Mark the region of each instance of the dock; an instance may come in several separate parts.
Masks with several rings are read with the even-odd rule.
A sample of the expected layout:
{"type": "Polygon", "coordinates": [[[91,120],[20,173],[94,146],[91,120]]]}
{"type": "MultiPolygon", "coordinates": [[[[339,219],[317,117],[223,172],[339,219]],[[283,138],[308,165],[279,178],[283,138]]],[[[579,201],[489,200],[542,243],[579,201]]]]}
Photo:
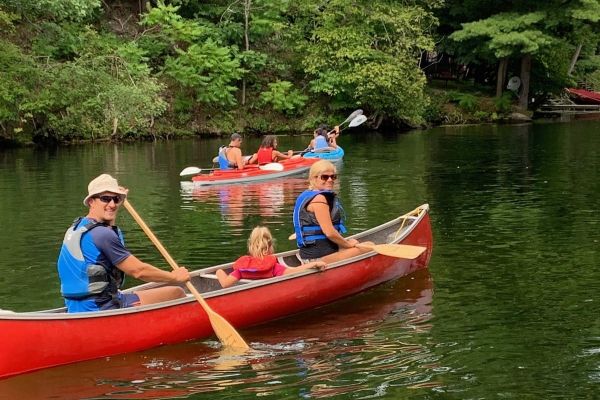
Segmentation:
{"type": "Polygon", "coordinates": [[[562,121],[568,121],[576,119],[600,119],[600,104],[543,104],[534,113],[534,118],[550,118],[554,119],[558,118],[562,121]]]}

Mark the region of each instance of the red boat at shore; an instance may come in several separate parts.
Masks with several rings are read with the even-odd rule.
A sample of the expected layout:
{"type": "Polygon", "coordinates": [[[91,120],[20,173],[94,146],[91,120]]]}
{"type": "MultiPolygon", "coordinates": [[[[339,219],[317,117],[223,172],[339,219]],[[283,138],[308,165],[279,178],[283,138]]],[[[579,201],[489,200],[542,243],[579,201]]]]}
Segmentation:
{"type": "Polygon", "coordinates": [[[591,91],[583,89],[571,88],[567,88],[566,91],[576,100],[580,103],[585,104],[600,104],[600,92],[591,91]]]}
{"type": "MultiPolygon", "coordinates": [[[[6,377],[63,364],[143,350],[162,345],[209,337],[214,334],[208,316],[191,294],[184,298],[161,303],[124,309],[74,314],[67,314],[63,308],[34,312],[15,313],[8,311],[0,312],[0,331],[4,334],[0,346],[0,377],[6,377]],[[137,330],[135,335],[124,335],[119,332],[130,332],[132,326],[144,327],[137,330]]],[[[225,289],[221,288],[214,273],[219,268],[231,269],[232,262],[194,271],[191,281],[213,310],[229,321],[233,326],[241,328],[258,324],[318,307],[427,267],[431,256],[433,242],[429,216],[429,206],[425,204],[391,221],[353,236],[361,241],[370,240],[377,244],[386,243],[414,245],[426,247],[426,251],[414,259],[393,258],[373,251],[329,265],[325,271],[308,271],[261,280],[242,280],[235,286],[225,289]]],[[[299,266],[296,250],[276,254],[280,261],[289,266],[299,266]]],[[[162,286],[162,284],[150,283],[125,290],[130,291],[162,286]]]]}
{"type": "Polygon", "coordinates": [[[255,164],[247,165],[243,170],[231,169],[222,170],[218,169],[212,171],[208,174],[195,175],[192,179],[195,185],[212,185],[229,184],[248,183],[280,178],[293,175],[301,174],[309,170],[312,165],[320,159],[312,158],[297,157],[276,163],[267,164],[266,166],[259,166],[255,164]]]}

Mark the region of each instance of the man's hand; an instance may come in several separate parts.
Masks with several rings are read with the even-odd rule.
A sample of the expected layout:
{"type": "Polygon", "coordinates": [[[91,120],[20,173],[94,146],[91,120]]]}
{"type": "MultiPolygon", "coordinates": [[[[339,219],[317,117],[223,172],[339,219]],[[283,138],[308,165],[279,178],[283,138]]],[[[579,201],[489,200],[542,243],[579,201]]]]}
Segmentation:
{"type": "Polygon", "coordinates": [[[172,271],[171,273],[173,276],[173,281],[180,283],[184,283],[190,280],[190,274],[187,268],[183,267],[181,267],[177,269],[172,271]]]}

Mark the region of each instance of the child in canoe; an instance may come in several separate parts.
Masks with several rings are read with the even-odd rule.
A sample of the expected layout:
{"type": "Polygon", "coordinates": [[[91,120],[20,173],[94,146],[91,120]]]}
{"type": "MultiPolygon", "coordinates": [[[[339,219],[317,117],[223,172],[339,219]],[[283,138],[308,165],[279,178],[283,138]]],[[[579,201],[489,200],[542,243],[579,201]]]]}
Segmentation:
{"type": "Polygon", "coordinates": [[[236,260],[233,266],[233,272],[229,275],[223,269],[216,270],[216,275],[222,287],[226,288],[231,286],[241,279],[263,279],[288,274],[300,272],[311,268],[323,270],[326,266],[326,263],[319,261],[310,262],[297,267],[289,267],[279,264],[274,254],[273,238],[269,229],[262,226],[257,226],[252,231],[248,240],[248,249],[249,255],[242,256],[236,260]]]}

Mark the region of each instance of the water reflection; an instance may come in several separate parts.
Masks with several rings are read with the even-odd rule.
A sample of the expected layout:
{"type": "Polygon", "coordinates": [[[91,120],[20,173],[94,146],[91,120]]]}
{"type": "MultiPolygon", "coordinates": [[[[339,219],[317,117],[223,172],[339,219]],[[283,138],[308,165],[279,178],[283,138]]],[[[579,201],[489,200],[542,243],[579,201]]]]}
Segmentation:
{"type": "Polygon", "coordinates": [[[201,393],[211,393],[211,398],[229,398],[234,394],[246,393],[259,396],[323,398],[342,395],[366,397],[382,395],[395,386],[439,386],[434,377],[439,366],[428,345],[433,288],[428,270],[419,272],[342,301],[296,316],[243,331],[243,335],[251,344],[253,351],[245,354],[231,353],[214,341],[193,342],[49,369],[0,381],[0,391],[6,398],[33,399],[94,399],[99,398],[122,399],[151,399],[184,398],[201,393]]]}
{"type": "Polygon", "coordinates": [[[307,186],[306,178],[292,177],[284,179],[248,184],[210,186],[196,185],[192,182],[181,182],[181,194],[184,204],[188,207],[195,202],[218,205],[224,222],[235,228],[242,228],[244,224],[244,216],[253,215],[268,218],[288,214],[288,206],[293,206],[296,198],[307,186]]]}

